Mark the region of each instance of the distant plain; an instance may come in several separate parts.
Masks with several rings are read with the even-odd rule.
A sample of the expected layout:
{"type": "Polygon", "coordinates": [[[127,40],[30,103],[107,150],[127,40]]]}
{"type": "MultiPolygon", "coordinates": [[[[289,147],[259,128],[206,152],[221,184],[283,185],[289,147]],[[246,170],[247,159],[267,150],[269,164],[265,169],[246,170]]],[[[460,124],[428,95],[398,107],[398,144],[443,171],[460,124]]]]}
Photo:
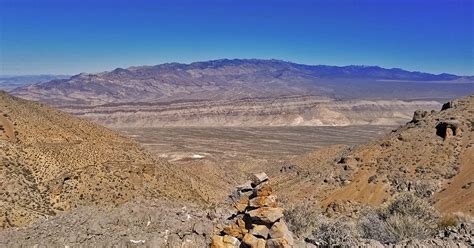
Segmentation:
{"type": "Polygon", "coordinates": [[[375,126],[309,126],[287,127],[186,127],[150,128],[119,129],[121,133],[135,139],[151,152],[170,161],[193,159],[203,159],[212,158],[225,161],[257,158],[268,159],[284,159],[294,155],[300,155],[318,148],[334,144],[354,145],[366,142],[389,132],[395,127],[391,126],[375,126]]]}

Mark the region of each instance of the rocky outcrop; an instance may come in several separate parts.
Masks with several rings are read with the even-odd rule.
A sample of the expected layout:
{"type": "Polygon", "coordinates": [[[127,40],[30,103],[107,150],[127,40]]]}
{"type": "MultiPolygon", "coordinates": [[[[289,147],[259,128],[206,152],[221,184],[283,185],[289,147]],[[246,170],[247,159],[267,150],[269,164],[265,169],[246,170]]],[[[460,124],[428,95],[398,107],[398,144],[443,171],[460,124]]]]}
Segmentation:
{"type": "Polygon", "coordinates": [[[284,209],[278,206],[276,196],[272,194],[273,190],[268,183],[268,176],[264,173],[253,174],[252,180],[240,186],[239,185],[233,195],[234,205],[236,212],[230,218],[234,222],[222,228],[219,233],[212,238],[211,247],[216,248],[229,247],[236,248],[240,247],[261,248],[294,247],[294,239],[285,222],[283,213],[284,209]]]}
{"type": "Polygon", "coordinates": [[[436,126],[436,131],[437,135],[445,139],[445,140],[453,136],[459,135],[462,131],[460,122],[455,120],[446,120],[448,121],[443,121],[439,122],[436,126]]]}

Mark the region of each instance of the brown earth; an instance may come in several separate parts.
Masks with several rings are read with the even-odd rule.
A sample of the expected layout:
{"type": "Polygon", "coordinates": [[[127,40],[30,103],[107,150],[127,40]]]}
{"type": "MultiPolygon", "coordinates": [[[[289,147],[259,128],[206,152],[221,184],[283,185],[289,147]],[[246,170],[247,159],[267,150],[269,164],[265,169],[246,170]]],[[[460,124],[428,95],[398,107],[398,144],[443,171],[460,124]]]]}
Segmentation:
{"type": "Polygon", "coordinates": [[[82,205],[116,205],[127,201],[137,196],[146,197],[169,197],[173,199],[180,198],[199,201],[192,191],[186,176],[175,171],[167,162],[154,158],[136,143],[107,129],[69,115],[43,105],[12,97],[4,93],[0,93],[0,111],[4,114],[0,118],[5,133],[0,141],[0,206],[0,227],[22,226],[40,217],[46,217],[82,205]]]}
{"type": "Polygon", "coordinates": [[[0,112],[1,116],[0,114],[0,139],[4,139],[8,140],[12,142],[16,142],[16,137],[14,127],[10,120],[7,117],[9,116],[6,114],[2,114],[4,113],[0,112]]]}

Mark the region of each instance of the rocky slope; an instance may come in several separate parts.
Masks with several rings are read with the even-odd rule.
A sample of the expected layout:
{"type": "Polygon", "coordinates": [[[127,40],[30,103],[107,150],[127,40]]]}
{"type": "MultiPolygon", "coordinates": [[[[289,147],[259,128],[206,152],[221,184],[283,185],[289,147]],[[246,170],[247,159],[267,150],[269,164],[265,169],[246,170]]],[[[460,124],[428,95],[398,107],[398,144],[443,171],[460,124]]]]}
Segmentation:
{"type": "Polygon", "coordinates": [[[37,103],[19,99],[0,92],[0,124],[1,128],[0,145],[0,227],[4,228],[24,225],[36,219],[53,215],[83,205],[116,205],[127,201],[137,196],[146,197],[169,197],[176,199],[180,197],[192,200],[196,198],[184,177],[172,169],[167,163],[153,158],[135,142],[104,128],[37,103]]]}
{"type": "Polygon", "coordinates": [[[274,173],[279,176],[277,189],[288,194],[288,200],[292,202],[308,198],[318,199],[323,207],[335,206],[351,202],[359,202],[375,206],[384,202],[396,193],[409,191],[430,199],[441,212],[447,213],[462,212],[473,216],[474,210],[474,190],[471,186],[474,180],[473,165],[474,152],[473,147],[474,135],[474,95],[444,104],[442,111],[416,111],[412,121],[388,134],[383,138],[366,144],[353,147],[336,146],[318,150],[306,156],[297,158],[293,161],[294,165],[287,170],[283,167],[274,173]],[[299,193],[295,193],[297,188],[299,193]]]}

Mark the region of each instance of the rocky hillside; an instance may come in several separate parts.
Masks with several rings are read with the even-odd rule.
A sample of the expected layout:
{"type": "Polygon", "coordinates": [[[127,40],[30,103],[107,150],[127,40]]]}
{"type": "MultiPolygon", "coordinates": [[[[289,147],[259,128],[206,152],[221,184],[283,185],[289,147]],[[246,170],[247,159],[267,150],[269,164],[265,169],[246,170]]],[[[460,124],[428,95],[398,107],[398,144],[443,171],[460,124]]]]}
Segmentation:
{"type": "Polygon", "coordinates": [[[474,95],[444,104],[441,111],[416,111],[412,121],[382,138],[367,144],[353,147],[337,146],[320,149],[312,153],[294,160],[291,166],[284,166],[273,171],[278,178],[277,190],[288,197],[289,203],[310,198],[317,199],[324,208],[331,207],[341,210],[345,205],[357,202],[376,206],[386,201],[396,193],[409,191],[431,200],[442,213],[462,212],[470,215],[474,215],[474,190],[472,186],[474,179],[474,95]]]}
{"type": "Polygon", "coordinates": [[[135,142],[104,128],[40,104],[20,99],[1,92],[0,97],[0,221],[0,228],[24,225],[36,219],[53,215],[82,205],[99,205],[104,206],[120,204],[136,197],[180,198],[199,201],[198,197],[194,196],[185,176],[178,173],[166,163],[153,158],[135,142]]]}
{"type": "Polygon", "coordinates": [[[49,82],[36,84],[16,89],[12,93],[27,99],[37,100],[58,106],[73,105],[98,105],[110,103],[118,103],[139,102],[144,103],[199,100],[229,100],[255,98],[273,98],[282,96],[309,95],[332,99],[400,99],[453,98],[474,92],[474,79],[470,77],[463,77],[447,74],[432,74],[406,71],[399,69],[386,69],[374,66],[314,66],[297,64],[278,60],[236,59],[232,60],[219,60],[186,64],[175,63],[152,66],[131,67],[126,69],[118,68],[112,71],[95,74],[80,74],[67,79],[53,80],[49,82]]]}

